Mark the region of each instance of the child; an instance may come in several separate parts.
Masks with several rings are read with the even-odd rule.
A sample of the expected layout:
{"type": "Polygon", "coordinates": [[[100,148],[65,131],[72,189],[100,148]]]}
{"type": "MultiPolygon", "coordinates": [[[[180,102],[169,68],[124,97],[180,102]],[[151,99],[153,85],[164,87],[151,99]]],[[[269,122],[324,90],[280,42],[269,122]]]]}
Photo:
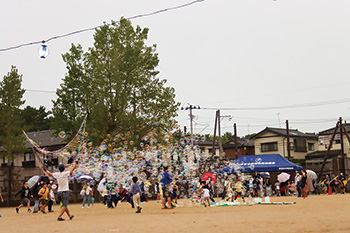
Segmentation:
{"type": "Polygon", "coordinates": [[[178,191],[178,183],[176,178],[174,183],[171,184],[173,184],[172,189],[173,189],[172,193],[172,197],[173,205],[177,206],[175,205],[177,205],[178,193],[179,189],[178,191]]]}
{"type": "Polygon", "coordinates": [[[136,205],[137,209],[136,213],[141,213],[141,209],[142,209],[140,206],[141,202],[140,204],[141,191],[140,187],[137,183],[138,179],[137,177],[134,177],[132,178],[133,182],[131,189],[131,193],[133,194],[133,203],[136,205]]]}
{"type": "Polygon", "coordinates": [[[295,196],[297,192],[297,188],[293,180],[290,185],[291,193],[294,197],[295,196]]]}
{"type": "Polygon", "coordinates": [[[47,185],[45,181],[43,184],[43,186],[39,191],[38,193],[40,202],[40,209],[43,214],[46,214],[45,209],[48,204],[49,200],[49,188],[48,190],[47,185]]]}
{"type": "Polygon", "coordinates": [[[234,200],[236,201],[236,200],[238,196],[239,195],[240,195],[243,201],[244,202],[245,202],[244,197],[242,194],[242,191],[244,188],[240,180],[241,179],[237,179],[237,183],[235,185],[235,196],[234,200]]]}
{"type": "Polygon", "coordinates": [[[33,196],[31,193],[30,188],[29,190],[28,183],[25,181],[24,180],[22,189],[14,195],[17,196],[19,193],[21,198],[21,203],[16,209],[17,214],[19,213],[19,209],[24,206],[27,205],[28,213],[32,212],[31,211],[30,206],[30,198],[34,197],[33,196]]]}
{"type": "Polygon", "coordinates": [[[232,202],[233,200],[234,192],[232,188],[233,183],[231,182],[229,182],[226,186],[227,196],[228,196],[227,201],[229,201],[230,197],[232,202]]]}
{"type": "Polygon", "coordinates": [[[160,201],[160,192],[159,181],[158,183],[159,179],[157,177],[156,182],[154,186],[154,190],[157,195],[157,203],[161,202],[160,201]]]}
{"type": "Polygon", "coordinates": [[[209,206],[210,208],[210,192],[208,186],[207,186],[205,181],[202,181],[201,193],[199,194],[203,194],[203,203],[205,206],[205,207],[209,206]]]}

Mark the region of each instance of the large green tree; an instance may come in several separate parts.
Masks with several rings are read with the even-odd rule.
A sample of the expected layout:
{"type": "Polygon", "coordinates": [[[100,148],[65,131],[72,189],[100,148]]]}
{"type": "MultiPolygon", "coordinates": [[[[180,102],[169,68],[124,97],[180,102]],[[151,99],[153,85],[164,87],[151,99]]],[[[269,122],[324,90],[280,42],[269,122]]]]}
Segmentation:
{"type": "Polygon", "coordinates": [[[175,89],[165,86],[167,80],[158,78],[159,71],[156,70],[159,60],[155,45],[147,46],[148,28],[141,29],[138,25],[135,29],[129,20],[122,18],[118,24],[114,22],[107,24],[97,29],[94,35],[94,44],[85,54],[80,45],[72,45],[70,51],[63,55],[63,59],[66,63],[67,73],[60,87],[57,91],[58,98],[53,103],[53,127],[58,130],[74,133],[85,115],[88,114],[88,120],[87,129],[91,137],[99,140],[109,135],[118,135],[121,139],[138,140],[152,131],[153,135],[159,135],[173,126],[173,121],[179,104],[175,102],[175,89]]]}
{"type": "Polygon", "coordinates": [[[49,112],[47,112],[44,106],[40,106],[38,109],[34,107],[28,106],[26,106],[20,113],[24,121],[24,124],[23,129],[28,132],[42,130],[46,130],[50,129],[50,123],[49,112]]]}
{"type": "Polygon", "coordinates": [[[24,150],[24,139],[22,131],[23,120],[20,114],[20,106],[24,104],[25,100],[22,100],[25,90],[21,88],[22,79],[22,75],[19,75],[17,70],[15,66],[12,66],[10,72],[6,75],[0,83],[0,101],[1,99],[0,108],[0,146],[2,146],[1,157],[12,159],[15,152],[20,152],[24,150]]]}

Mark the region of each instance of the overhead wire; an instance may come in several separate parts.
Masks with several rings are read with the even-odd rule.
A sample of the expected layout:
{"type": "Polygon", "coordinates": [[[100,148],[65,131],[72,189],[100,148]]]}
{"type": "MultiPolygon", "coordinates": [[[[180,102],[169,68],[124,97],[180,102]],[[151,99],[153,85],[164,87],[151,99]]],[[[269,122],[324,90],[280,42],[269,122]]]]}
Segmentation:
{"type": "Polygon", "coordinates": [[[219,108],[207,107],[203,107],[200,109],[207,110],[232,110],[236,111],[245,110],[266,110],[283,109],[292,108],[311,107],[320,106],[334,104],[345,103],[350,102],[350,98],[345,98],[343,99],[331,100],[327,101],[323,101],[308,103],[299,104],[289,105],[274,106],[258,107],[223,107],[219,108]]]}
{"type": "MultiPolygon", "coordinates": [[[[100,25],[98,26],[92,27],[84,29],[82,29],[71,32],[61,35],[51,37],[45,40],[36,41],[22,44],[14,46],[1,49],[0,48],[0,52],[2,52],[20,48],[23,47],[32,45],[45,43],[50,41],[53,40],[62,38],[89,31],[97,29],[105,25],[100,25]]],[[[150,16],[166,12],[166,11],[175,10],[186,7],[201,2],[205,1],[203,0],[196,0],[191,2],[177,6],[173,7],[171,7],[149,13],[142,14],[125,18],[129,20],[144,17],[150,16]]],[[[119,24],[120,21],[115,22],[119,24]]]]}

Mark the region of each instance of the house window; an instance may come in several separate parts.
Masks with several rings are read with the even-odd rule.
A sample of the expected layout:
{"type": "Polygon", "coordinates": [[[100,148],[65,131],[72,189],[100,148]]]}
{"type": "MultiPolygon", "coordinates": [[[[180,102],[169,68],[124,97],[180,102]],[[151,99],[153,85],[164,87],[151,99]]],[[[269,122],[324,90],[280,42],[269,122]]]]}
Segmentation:
{"type": "Polygon", "coordinates": [[[272,142],[268,143],[262,143],[261,146],[261,152],[277,151],[278,151],[278,147],[277,142],[272,142]]]}
{"type": "Polygon", "coordinates": [[[24,161],[34,161],[35,159],[34,154],[32,153],[25,153],[24,157],[24,161]]]}
{"type": "Polygon", "coordinates": [[[308,143],[308,151],[314,151],[315,149],[314,143],[308,143]]]}
{"type": "Polygon", "coordinates": [[[296,139],[294,139],[294,152],[307,152],[307,148],[306,139],[298,138],[296,139]]]}
{"type": "Polygon", "coordinates": [[[341,140],[337,139],[339,140],[335,140],[335,144],[341,144],[341,140]]]}

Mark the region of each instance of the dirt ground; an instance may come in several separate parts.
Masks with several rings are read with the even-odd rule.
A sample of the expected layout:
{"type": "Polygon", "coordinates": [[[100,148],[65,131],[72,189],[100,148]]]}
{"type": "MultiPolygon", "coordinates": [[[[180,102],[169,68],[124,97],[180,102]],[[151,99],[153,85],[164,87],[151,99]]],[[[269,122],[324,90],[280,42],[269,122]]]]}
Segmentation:
{"type": "Polygon", "coordinates": [[[179,200],[180,207],[169,210],[162,210],[160,204],[153,201],[142,204],[142,214],[136,214],[129,204],[123,202],[116,208],[110,210],[100,203],[96,203],[93,207],[82,209],[80,204],[69,204],[69,210],[76,217],[72,220],[67,220],[63,222],[56,221],[60,206],[54,206],[54,212],[45,215],[41,213],[27,213],[25,208],[20,209],[20,213],[16,215],[15,208],[1,208],[0,233],[42,233],[74,232],[93,233],[128,232],[141,232],[145,233],[187,232],[281,232],[350,232],[350,194],[342,195],[329,195],[311,196],[307,199],[294,197],[272,197],[271,202],[297,202],[292,205],[266,205],[213,207],[207,208],[190,204],[189,200],[179,200]]]}

